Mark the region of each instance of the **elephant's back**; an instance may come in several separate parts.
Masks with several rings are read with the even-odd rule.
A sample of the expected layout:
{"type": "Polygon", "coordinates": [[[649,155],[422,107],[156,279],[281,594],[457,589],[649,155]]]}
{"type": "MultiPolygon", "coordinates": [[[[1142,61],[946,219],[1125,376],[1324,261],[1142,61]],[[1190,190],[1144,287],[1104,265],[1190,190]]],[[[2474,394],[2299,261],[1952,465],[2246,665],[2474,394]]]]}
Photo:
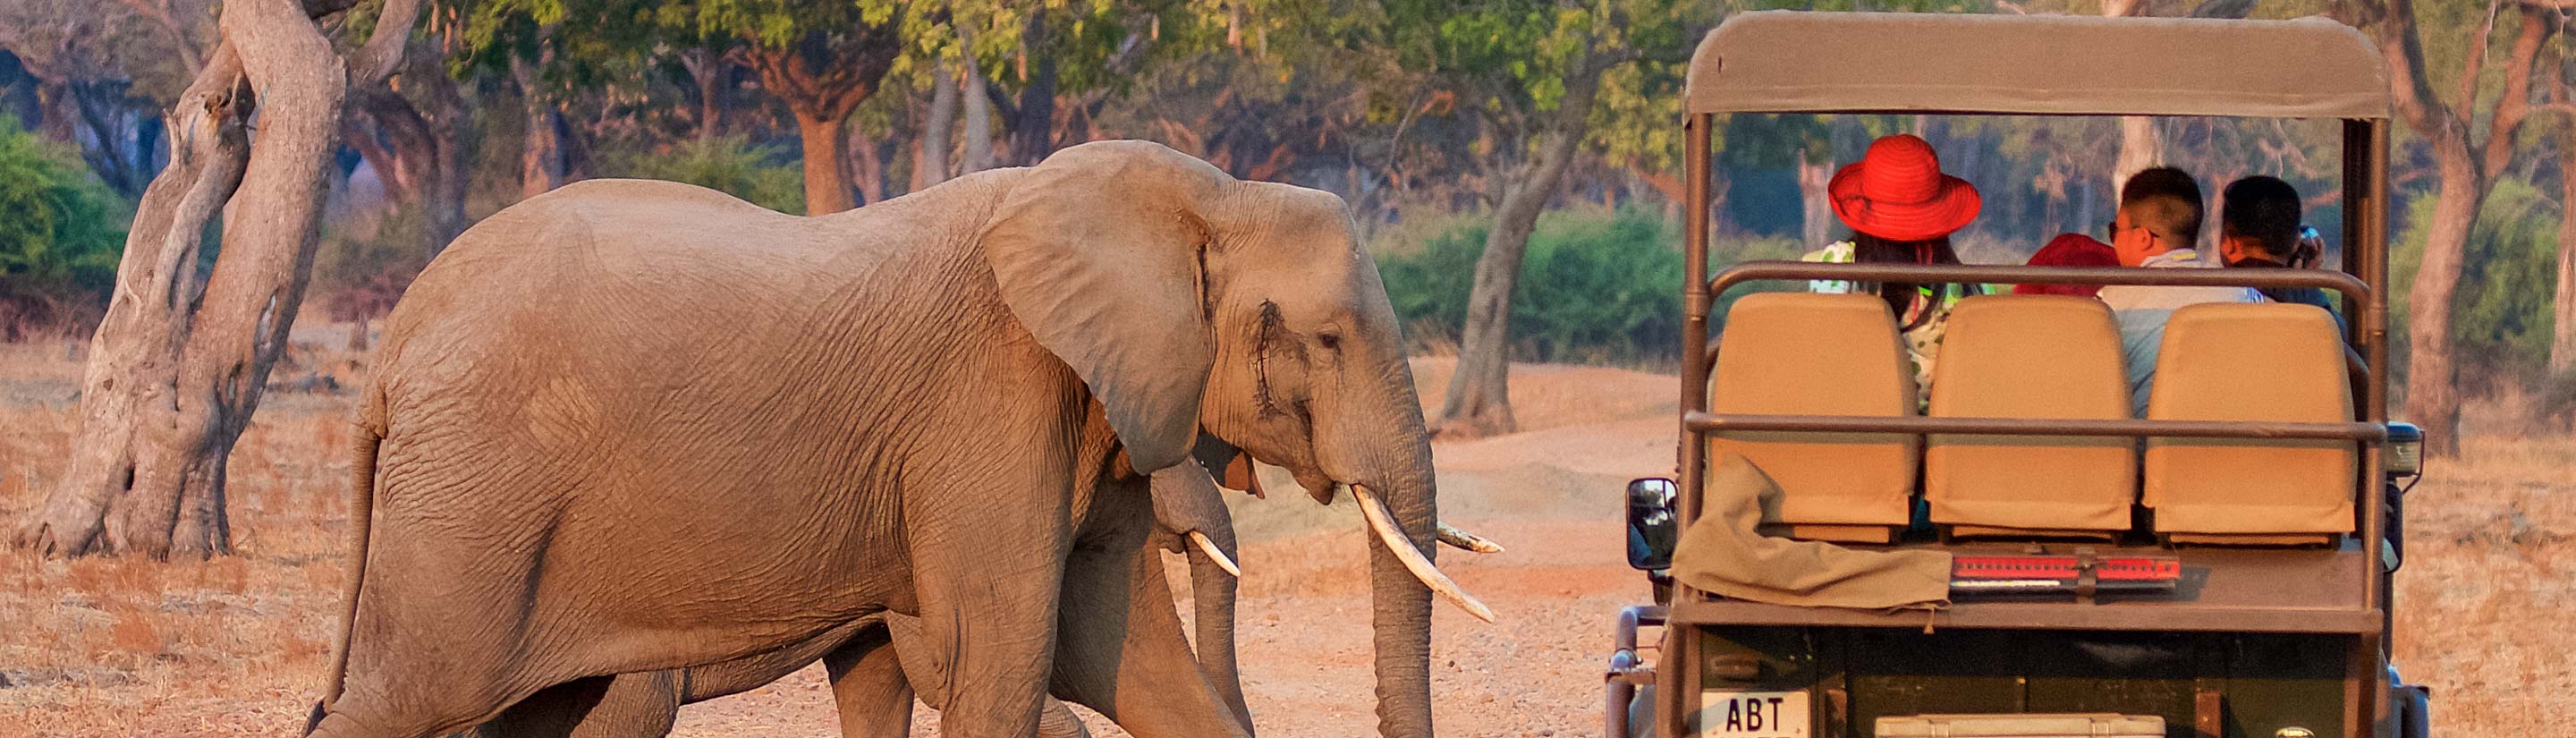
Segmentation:
{"type": "Polygon", "coordinates": [[[885,253],[848,254],[819,244],[809,219],[774,212],[710,189],[678,183],[646,180],[587,180],[523,201],[482,220],[459,237],[419,274],[387,321],[387,352],[399,358],[407,345],[447,333],[450,341],[512,342],[539,336],[580,339],[580,333],[613,330],[620,323],[682,317],[660,323],[663,332],[678,332],[702,318],[716,318],[743,311],[767,312],[802,295],[819,274],[867,272],[885,253]]]}
{"type": "Polygon", "coordinates": [[[814,218],[779,214],[706,188],[638,179],[579,182],[507,208],[469,229],[420,273],[390,316],[376,358],[376,380],[397,426],[441,415],[521,436],[538,447],[580,444],[610,426],[654,425],[676,412],[740,415],[734,404],[773,402],[843,389],[817,379],[896,355],[885,342],[919,334],[889,326],[958,322],[956,303],[991,301],[990,277],[971,238],[1009,175],[993,173],[845,213],[814,218]]]}

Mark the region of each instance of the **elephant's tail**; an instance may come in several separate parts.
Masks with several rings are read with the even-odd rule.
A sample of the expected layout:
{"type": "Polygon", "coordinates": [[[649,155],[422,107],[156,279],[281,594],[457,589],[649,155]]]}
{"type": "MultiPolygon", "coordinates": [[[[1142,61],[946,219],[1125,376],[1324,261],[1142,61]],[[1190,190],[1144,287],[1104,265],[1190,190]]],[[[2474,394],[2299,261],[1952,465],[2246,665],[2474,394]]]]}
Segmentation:
{"type": "Polygon", "coordinates": [[[309,736],[342,693],[368,556],[379,447],[385,432],[384,405],[380,389],[370,386],[353,429],[352,484],[349,508],[346,575],[343,591],[345,606],[342,630],[334,641],[323,696],[310,713],[305,731],[309,736]]]}

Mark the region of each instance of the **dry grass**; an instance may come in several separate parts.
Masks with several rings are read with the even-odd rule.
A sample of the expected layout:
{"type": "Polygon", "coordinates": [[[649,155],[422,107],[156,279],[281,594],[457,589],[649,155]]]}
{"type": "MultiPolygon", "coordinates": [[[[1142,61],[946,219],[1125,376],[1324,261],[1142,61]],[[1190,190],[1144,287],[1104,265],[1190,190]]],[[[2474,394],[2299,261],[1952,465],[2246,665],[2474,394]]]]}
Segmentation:
{"type": "MultiPolygon", "coordinates": [[[[231,466],[237,555],[212,562],[161,564],[123,560],[39,561],[15,551],[0,552],[0,690],[0,736],[186,735],[293,735],[317,689],[339,615],[340,545],[346,524],[345,395],[279,395],[246,435],[231,466]]],[[[2576,670],[2566,657],[2576,640],[2576,472],[2576,439],[2484,437],[2471,440],[2466,459],[2437,463],[2411,499],[2410,562],[2399,580],[2398,660],[2407,677],[2436,686],[2436,730],[2486,735],[2557,735],[2576,713],[2559,695],[2576,688],[2576,670]]],[[[40,500],[69,451],[79,368],[57,345],[0,346],[0,524],[13,525],[40,500]]],[[[1569,432],[1582,425],[1669,412],[1670,380],[1607,370],[1516,367],[1514,393],[1524,428],[1569,432]]],[[[1597,694],[1520,694],[1535,705],[1562,705],[1564,725],[1589,725],[1597,694]]],[[[1613,613],[1604,606],[1593,621],[1576,612],[1564,638],[1597,638],[1613,613]]],[[[1585,639],[1548,654],[1594,669],[1597,643],[1585,639]]],[[[1433,358],[1416,365],[1422,386],[1436,394],[1449,367],[1433,358]]],[[[1625,576],[1586,576],[1605,588],[1633,588],[1625,576]]],[[[1475,586],[1502,592],[1527,588],[1486,580],[1475,586]]],[[[1600,594],[1567,589],[1566,602],[1600,594]]]]}
{"type": "MultiPolygon", "coordinates": [[[[293,735],[314,695],[338,619],[346,512],[345,399],[329,396],[288,397],[287,412],[263,412],[236,448],[228,486],[237,555],[212,561],[159,564],[117,559],[42,561],[17,551],[0,551],[0,624],[0,680],[0,736],[197,735],[293,735]]],[[[79,366],[62,360],[62,346],[0,348],[0,486],[0,525],[14,527],[51,487],[73,438],[79,366]]]]}
{"type": "Polygon", "coordinates": [[[2576,473],[2576,440],[2561,438],[2472,438],[2462,459],[2431,464],[2426,479],[2408,495],[2408,562],[2397,578],[2397,664],[2406,678],[2434,686],[2434,721],[2438,733],[2477,735],[2562,735],[2576,711],[2563,696],[2576,687],[2576,669],[2569,656],[2576,647],[2576,473]]]}

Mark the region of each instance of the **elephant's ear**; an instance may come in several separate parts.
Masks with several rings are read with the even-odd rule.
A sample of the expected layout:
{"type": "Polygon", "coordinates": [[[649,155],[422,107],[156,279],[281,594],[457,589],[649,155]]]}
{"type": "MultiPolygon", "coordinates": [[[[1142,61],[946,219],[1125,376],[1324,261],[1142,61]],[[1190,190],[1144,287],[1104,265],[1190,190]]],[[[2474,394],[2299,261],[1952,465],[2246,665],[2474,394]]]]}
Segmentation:
{"type": "Polygon", "coordinates": [[[1204,302],[1204,254],[1215,236],[1199,208],[1221,194],[1234,180],[1210,165],[1155,143],[1131,141],[1085,143],[1056,153],[1021,177],[982,234],[981,244],[1009,309],[1039,343],[1067,363],[1098,398],[1134,469],[1148,473],[1182,461],[1197,435],[1200,402],[1214,359],[1204,302]]]}

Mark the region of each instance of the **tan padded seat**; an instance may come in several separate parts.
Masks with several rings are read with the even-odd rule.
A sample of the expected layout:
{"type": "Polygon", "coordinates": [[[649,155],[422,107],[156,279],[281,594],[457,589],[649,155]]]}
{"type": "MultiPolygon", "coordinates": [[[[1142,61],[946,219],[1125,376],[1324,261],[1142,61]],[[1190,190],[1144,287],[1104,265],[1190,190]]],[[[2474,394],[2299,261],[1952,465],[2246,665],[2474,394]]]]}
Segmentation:
{"type": "MultiPolygon", "coordinates": [[[[2348,422],[2354,415],[2342,344],[2332,317],[2321,308],[2295,304],[2194,304],[2175,310],[2165,328],[2148,413],[2150,419],[2327,422],[2348,422]]],[[[2151,438],[2144,455],[2143,503],[2155,510],[2155,531],[2176,542],[2264,544],[2328,543],[2353,529],[2357,449],[2352,441],[2323,440],[2151,438]]]]}
{"type": "MultiPolygon", "coordinates": [[[[2121,339],[2109,308],[2097,299],[2068,296],[1975,296],[1959,302],[1950,317],[1931,392],[1929,415],[1953,417],[2127,419],[2132,401],[2125,379],[2121,339]]],[[[1925,451],[1925,493],[1932,521],[1961,536],[2112,538],[2130,528],[2132,503],[2137,495],[2137,443],[2131,438],[2066,436],[1984,436],[1951,434],[1931,436],[1925,451]]]]}
{"type": "MultiPolygon", "coordinates": [[[[1912,415],[1917,404],[1914,385],[1887,305],[1873,294],[1761,293],[1741,298],[1729,309],[1712,378],[1710,406],[1712,413],[1872,416],[1912,415]]],[[[1857,542],[1886,542],[1908,522],[1920,440],[1911,435],[1759,432],[1713,434],[1710,459],[1731,451],[1743,455],[1777,483],[1783,492],[1776,514],[1765,514],[1764,532],[1804,538],[1857,542]]]]}

